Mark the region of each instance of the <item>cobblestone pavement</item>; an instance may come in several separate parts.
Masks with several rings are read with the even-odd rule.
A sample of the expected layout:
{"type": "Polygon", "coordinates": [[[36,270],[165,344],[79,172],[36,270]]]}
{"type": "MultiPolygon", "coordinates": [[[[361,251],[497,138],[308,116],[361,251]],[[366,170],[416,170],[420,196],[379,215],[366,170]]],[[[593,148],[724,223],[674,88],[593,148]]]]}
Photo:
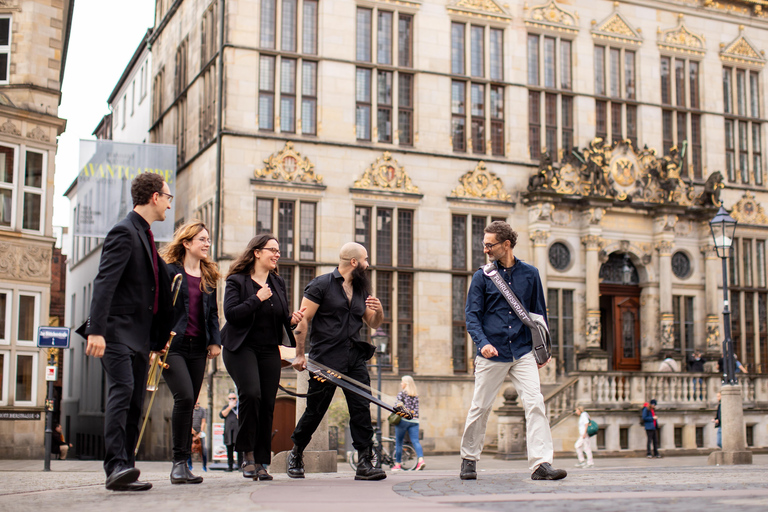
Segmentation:
{"type": "Polygon", "coordinates": [[[435,512],[475,510],[491,512],[628,511],[694,511],[706,509],[732,507],[744,512],[768,511],[768,455],[756,455],[752,466],[706,466],[706,457],[685,457],[656,460],[636,459],[596,459],[597,468],[573,469],[574,459],[560,459],[554,465],[570,470],[566,480],[554,482],[532,481],[525,461],[500,461],[484,458],[479,465],[478,481],[462,481],[458,478],[459,456],[428,457],[426,471],[389,473],[386,480],[375,482],[355,482],[350,467],[341,462],[338,473],[310,474],[303,480],[293,480],[279,473],[272,482],[251,482],[236,472],[209,471],[202,474],[206,481],[200,485],[171,486],[168,476],[171,465],[167,462],[139,462],[143,480],[153,482],[152,491],[140,493],[115,493],[104,489],[104,476],[99,461],[52,461],[52,472],[42,472],[42,461],[0,461],[0,511],[29,512],[116,512],[249,510],[291,512],[372,512],[417,509],[421,512],[435,512]]]}

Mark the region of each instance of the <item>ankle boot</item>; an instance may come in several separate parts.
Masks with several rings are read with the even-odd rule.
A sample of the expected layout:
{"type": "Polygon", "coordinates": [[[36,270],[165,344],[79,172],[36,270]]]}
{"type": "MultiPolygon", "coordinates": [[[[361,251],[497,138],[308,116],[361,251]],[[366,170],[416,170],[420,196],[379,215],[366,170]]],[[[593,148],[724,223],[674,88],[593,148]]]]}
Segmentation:
{"type": "Polygon", "coordinates": [[[172,484],[195,484],[200,483],[203,481],[202,477],[196,477],[190,472],[185,461],[178,461],[173,463],[172,472],[171,470],[170,479],[172,484]]]}
{"type": "Polygon", "coordinates": [[[287,473],[290,478],[304,478],[304,476],[303,448],[300,448],[296,445],[294,445],[287,458],[287,473]]]}
{"type": "Polygon", "coordinates": [[[193,475],[191,471],[185,466],[184,465],[184,469],[186,473],[187,477],[187,483],[190,484],[198,484],[203,482],[203,477],[193,475]]]}
{"type": "Polygon", "coordinates": [[[374,467],[372,464],[372,452],[370,446],[365,449],[358,451],[358,462],[355,480],[381,480],[386,478],[386,474],[383,469],[374,467]]]}

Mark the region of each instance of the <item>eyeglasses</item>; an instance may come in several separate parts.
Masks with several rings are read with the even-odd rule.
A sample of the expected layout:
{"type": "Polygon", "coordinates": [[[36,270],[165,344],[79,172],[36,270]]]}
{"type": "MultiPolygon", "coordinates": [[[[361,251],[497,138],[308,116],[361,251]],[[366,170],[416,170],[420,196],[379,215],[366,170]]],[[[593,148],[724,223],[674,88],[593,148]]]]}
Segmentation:
{"type": "Polygon", "coordinates": [[[170,203],[172,203],[174,196],[170,194],[163,192],[157,192],[160,194],[168,197],[169,204],[170,203]]]}
{"type": "Polygon", "coordinates": [[[195,239],[200,242],[204,245],[210,245],[212,242],[210,238],[202,238],[203,237],[195,239]]]}
{"type": "Polygon", "coordinates": [[[498,242],[491,244],[487,243],[483,244],[483,247],[488,250],[490,250],[496,245],[503,243],[503,240],[502,242],[498,242]]]}
{"type": "Polygon", "coordinates": [[[282,253],[281,252],[278,248],[265,247],[260,250],[266,250],[271,251],[274,255],[278,255],[282,253]]]}

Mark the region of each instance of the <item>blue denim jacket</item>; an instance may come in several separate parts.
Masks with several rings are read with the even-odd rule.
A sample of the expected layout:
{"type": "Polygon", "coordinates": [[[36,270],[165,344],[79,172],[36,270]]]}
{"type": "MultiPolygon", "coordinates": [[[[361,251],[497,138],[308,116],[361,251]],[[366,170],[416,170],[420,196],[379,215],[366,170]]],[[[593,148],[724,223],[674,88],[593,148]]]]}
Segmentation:
{"type": "MultiPolygon", "coordinates": [[[[465,317],[467,330],[477,348],[477,355],[481,356],[480,350],[489,343],[496,348],[499,354],[489,360],[500,362],[512,362],[532,351],[532,340],[530,332],[514,312],[491,279],[486,276],[481,268],[473,276],[468,293],[465,311],[465,317]]],[[[546,318],[545,298],[538,269],[515,257],[515,263],[509,270],[496,263],[501,275],[524,306],[531,312],[541,314],[546,318]]]]}

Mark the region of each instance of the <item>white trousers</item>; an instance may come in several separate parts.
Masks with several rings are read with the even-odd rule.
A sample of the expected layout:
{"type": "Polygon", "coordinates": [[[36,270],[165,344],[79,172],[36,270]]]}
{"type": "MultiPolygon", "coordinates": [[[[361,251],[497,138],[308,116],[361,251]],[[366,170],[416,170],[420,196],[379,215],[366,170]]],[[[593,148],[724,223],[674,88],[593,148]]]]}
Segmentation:
{"type": "Polygon", "coordinates": [[[590,441],[589,437],[585,438],[583,437],[579,437],[575,444],[577,456],[579,462],[584,462],[584,456],[586,453],[586,460],[588,464],[593,464],[593,458],[590,441]]]}
{"type": "Polygon", "coordinates": [[[488,420],[493,404],[508,374],[522,401],[526,420],[526,437],[529,467],[532,471],[540,464],[546,462],[551,464],[553,460],[553,446],[550,428],[540,387],[539,373],[533,354],[529,353],[514,362],[495,362],[478,356],[475,361],[475,383],[473,399],[466,421],[461,444],[461,458],[471,460],[479,460],[483,445],[488,420]]]}

